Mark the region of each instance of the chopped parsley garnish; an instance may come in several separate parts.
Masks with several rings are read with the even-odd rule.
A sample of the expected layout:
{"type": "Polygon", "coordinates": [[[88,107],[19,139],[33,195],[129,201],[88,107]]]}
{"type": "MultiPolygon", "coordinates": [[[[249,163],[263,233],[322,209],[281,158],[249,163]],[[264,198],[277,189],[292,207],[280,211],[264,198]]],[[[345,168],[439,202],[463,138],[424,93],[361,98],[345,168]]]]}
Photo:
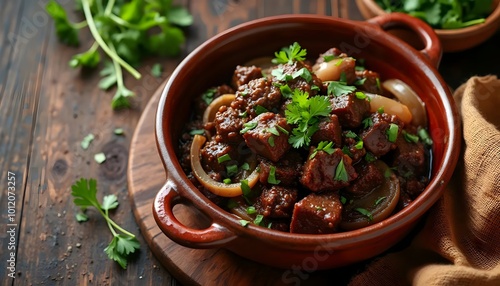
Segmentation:
{"type": "Polygon", "coordinates": [[[257,115],[259,115],[263,113],[269,112],[269,110],[264,107],[260,105],[256,105],[254,108],[257,115]]]}
{"type": "Polygon", "coordinates": [[[355,208],[356,211],[363,215],[367,217],[369,221],[373,220],[373,216],[372,216],[371,212],[363,208],[355,208]]]}
{"type": "Polygon", "coordinates": [[[340,58],[335,64],[335,66],[339,67],[342,63],[344,59],[342,58],[340,58]]]}
{"type": "Polygon", "coordinates": [[[398,135],[399,127],[397,124],[391,123],[389,126],[388,130],[387,128],[387,133],[388,141],[393,143],[396,142],[397,137],[398,135]]]}
{"type": "Polygon", "coordinates": [[[223,183],[227,184],[231,184],[232,182],[233,181],[229,178],[227,178],[223,180],[223,183]]]}
{"type": "Polygon", "coordinates": [[[323,151],[329,154],[332,154],[335,150],[333,147],[334,142],[322,141],[321,141],[309,157],[309,159],[313,159],[319,151],[323,151]]]}
{"type": "Polygon", "coordinates": [[[204,129],[196,129],[192,130],[188,133],[193,136],[196,135],[202,135],[206,132],[205,131],[204,129]]]}
{"type": "Polygon", "coordinates": [[[277,78],[277,80],[282,81],[288,81],[293,79],[293,76],[289,74],[284,73],[284,70],[280,68],[277,68],[272,70],[271,75],[277,78]]]}
{"type": "Polygon", "coordinates": [[[226,168],[227,176],[230,177],[231,177],[237,174],[238,172],[238,166],[236,165],[227,165],[226,168]]]}
{"type": "Polygon", "coordinates": [[[302,49],[300,45],[296,42],[293,43],[293,44],[288,47],[282,49],[278,52],[275,52],[275,58],[271,61],[275,64],[284,64],[288,63],[289,64],[293,63],[293,61],[301,61],[305,60],[305,56],[307,55],[307,51],[306,49],[302,49]]]}
{"type": "Polygon", "coordinates": [[[242,164],[240,168],[243,170],[249,170],[250,168],[249,164],[246,162],[242,164]]]}
{"type": "Polygon", "coordinates": [[[386,198],[385,196],[381,196],[383,197],[379,197],[375,202],[374,205],[376,206],[380,204],[380,203],[386,199],[386,198]]]}
{"type": "Polygon", "coordinates": [[[229,154],[225,154],[217,158],[217,160],[219,164],[224,162],[226,161],[230,161],[231,159],[230,155],[229,154]]]}
{"type": "Polygon", "coordinates": [[[364,158],[368,163],[376,161],[377,159],[372,153],[368,152],[367,152],[364,158]]]}
{"type": "Polygon", "coordinates": [[[248,180],[245,179],[240,181],[240,186],[242,191],[242,195],[245,200],[248,204],[251,204],[250,197],[252,191],[249,185],[248,184],[248,180]]]}
{"type": "Polygon", "coordinates": [[[285,111],[285,115],[288,123],[298,125],[292,130],[292,134],[289,138],[289,142],[294,148],[298,148],[310,145],[311,136],[318,130],[319,118],[320,117],[329,115],[331,111],[330,103],[327,96],[319,96],[309,97],[307,92],[303,92],[297,89],[296,89],[292,97],[292,102],[288,104],[285,111]]]}
{"type": "Polygon", "coordinates": [[[307,68],[304,67],[297,71],[292,74],[293,79],[297,78],[298,77],[302,77],[306,82],[310,82],[312,80],[312,76],[310,72],[307,68]]]}
{"type": "Polygon", "coordinates": [[[342,147],[342,152],[347,155],[351,157],[353,156],[353,155],[350,150],[349,147],[345,146],[342,147]]]}
{"type": "Polygon", "coordinates": [[[340,196],[340,200],[343,205],[347,202],[347,201],[346,197],[342,196],[340,196]]]}
{"type": "Polygon", "coordinates": [[[405,140],[410,143],[417,143],[419,141],[419,137],[416,135],[411,134],[409,133],[405,130],[403,130],[402,133],[405,140]]]}
{"type": "Polygon", "coordinates": [[[217,91],[216,88],[211,88],[207,90],[201,95],[202,100],[208,105],[212,102],[214,98],[217,91]]]}
{"type": "Polygon", "coordinates": [[[269,173],[267,181],[268,183],[276,185],[280,183],[281,181],[276,179],[276,173],[275,175],[276,169],[276,167],[274,166],[270,166],[269,173]]]}
{"type": "Polygon", "coordinates": [[[369,127],[373,126],[373,121],[371,117],[369,117],[365,118],[362,122],[363,124],[363,128],[366,129],[369,127]]]}
{"type": "Polygon", "coordinates": [[[279,125],[276,125],[276,128],[284,134],[289,135],[289,131],[279,125]]]}
{"type": "Polygon", "coordinates": [[[348,181],[348,175],[342,158],[338,164],[335,171],[335,175],[334,180],[346,182],[348,181]]]}
{"type": "Polygon", "coordinates": [[[330,81],[328,85],[327,90],[327,94],[336,96],[336,97],[351,93],[355,91],[357,87],[347,85],[343,82],[337,81],[330,81]]]}
{"type": "Polygon", "coordinates": [[[282,96],[286,98],[291,98],[293,94],[293,92],[289,86],[287,85],[289,84],[284,84],[279,86],[282,96]]]}
{"type": "Polygon", "coordinates": [[[361,99],[366,99],[368,98],[366,94],[360,91],[356,92],[355,93],[356,98],[361,99]]]}
{"type": "Polygon", "coordinates": [[[239,132],[242,134],[246,133],[248,131],[253,129],[257,127],[258,123],[259,122],[253,121],[249,122],[243,124],[244,128],[239,132]]]}
{"type": "Polygon", "coordinates": [[[359,79],[354,82],[354,85],[359,86],[363,85],[365,83],[366,79],[367,78],[361,78],[363,79],[359,79]]]}
{"type": "Polygon", "coordinates": [[[250,206],[246,208],[246,213],[249,214],[255,214],[257,212],[255,207],[254,206],[250,206]]]}
{"type": "Polygon", "coordinates": [[[315,85],[311,85],[310,89],[313,91],[320,91],[321,90],[319,86],[315,85]]]}
{"type": "Polygon", "coordinates": [[[248,116],[248,112],[246,111],[242,112],[244,113],[239,113],[239,117],[244,118],[246,118],[248,116]]]}
{"type": "Polygon", "coordinates": [[[274,147],[275,146],[274,141],[274,136],[270,136],[268,139],[268,142],[271,147],[274,147]]]}
{"type": "Polygon", "coordinates": [[[380,107],[377,109],[377,111],[379,114],[383,114],[384,112],[384,106],[380,107]]]}
{"type": "Polygon", "coordinates": [[[239,219],[239,223],[244,227],[247,227],[250,223],[249,221],[241,219],[240,221],[239,219]]]}
{"type": "Polygon", "coordinates": [[[278,136],[280,135],[277,129],[278,128],[276,127],[280,125],[276,125],[276,126],[274,126],[270,128],[267,129],[267,131],[274,135],[278,136]]]}
{"type": "Polygon", "coordinates": [[[345,133],[345,137],[349,138],[353,138],[354,139],[358,137],[357,134],[350,130],[345,133]]]}
{"type": "Polygon", "coordinates": [[[428,145],[429,146],[433,144],[433,142],[431,138],[426,129],[422,128],[419,128],[418,132],[417,130],[418,135],[424,144],[428,145]]]}
{"type": "Polygon", "coordinates": [[[335,59],[336,56],[334,55],[324,55],[323,58],[324,62],[328,62],[334,59],[335,59]]]}
{"type": "Polygon", "coordinates": [[[90,144],[95,138],[96,137],[92,134],[88,134],[88,135],[84,137],[80,144],[82,148],[82,149],[87,150],[90,145],[90,144]]]}
{"type": "Polygon", "coordinates": [[[363,146],[363,142],[364,141],[360,140],[354,145],[355,148],[359,150],[363,148],[364,144],[363,146]]]}
{"type": "Polygon", "coordinates": [[[256,216],[253,222],[256,225],[260,225],[262,222],[264,217],[262,216],[264,215],[259,214],[257,215],[256,216]]]}

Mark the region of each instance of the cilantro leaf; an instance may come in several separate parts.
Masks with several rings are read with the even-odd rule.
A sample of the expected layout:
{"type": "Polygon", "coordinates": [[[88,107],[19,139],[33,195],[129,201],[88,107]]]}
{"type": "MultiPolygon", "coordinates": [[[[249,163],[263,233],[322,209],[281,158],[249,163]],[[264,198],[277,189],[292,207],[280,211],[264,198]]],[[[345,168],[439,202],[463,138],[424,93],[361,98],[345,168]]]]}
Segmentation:
{"type": "Polygon", "coordinates": [[[95,67],[100,63],[100,56],[97,50],[98,49],[92,49],[92,48],[87,51],[83,53],[77,54],[73,56],[69,63],[70,66],[74,68],[83,66],[84,67],[94,68],[95,67]]]}
{"type": "Polygon", "coordinates": [[[49,0],[46,6],[46,10],[51,17],[53,18],[58,38],[60,41],[68,45],[75,46],[79,46],[78,33],[78,29],[74,27],[72,23],[68,20],[66,12],[62,6],[53,0],[49,0]]]}
{"type": "Polygon", "coordinates": [[[168,12],[166,16],[170,23],[180,26],[190,26],[193,22],[193,18],[189,11],[182,7],[172,7],[168,12]]]}
{"type": "Polygon", "coordinates": [[[161,64],[157,63],[153,65],[151,69],[151,73],[153,76],[158,78],[161,77],[162,73],[162,68],[161,64]]]}
{"type": "Polygon", "coordinates": [[[129,90],[124,86],[121,87],[117,88],[117,90],[112,100],[112,108],[115,109],[128,108],[132,105],[131,104],[129,100],[130,97],[134,96],[134,92],[133,92],[129,90]]]}
{"type": "Polygon", "coordinates": [[[355,91],[357,87],[346,85],[345,83],[338,81],[331,81],[328,85],[327,90],[327,94],[336,96],[336,97],[351,93],[355,91]]]}
{"type": "MultiPolygon", "coordinates": [[[[74,183],[71,187],[72,191],[71,194],[74,198],[75,205],[83,209],[90,207],[94,207],[102,216],[107,222],[108,227],[113,235],[113,238],[109,244],[104,250],[109,258],[117,262],[122,268],[126,269],[128,256],[140,248],[140,245],[134,234],[131,233],[121,227],[110,218],[108,212],[111,209],[118,207],[118,203],[116,195],[110,195],[104,196],[102,204],[98,202],[97,195],[97,183],[95,179],[89,179],[89,180],[82,178],[74,183]]],[[[79,221],[84,221],[88,220],[88,217],[82,213],[78,213],[75,218],[79,221]]]]}
{"type": "Polygon", "coordinates": [[[275,52],[275,57],[272,61],[273,63],[278,64],[284,64],[288,63],[289,64],[293,63],[293,61],[301,61],[305,60],[305,56],[307,55],[307,51],[306,49],[302,49],[300,45],[296,42],[293,43],[293,44],[286,48],[284,48],[278,52],[275,52]]]}
{"type": "Polygon", "coordinates": [[[342,158],[338,164],[335,171],[335,175],[334,180],[336,180],[346,182],[348,181],[348,175],[342,158]]]}

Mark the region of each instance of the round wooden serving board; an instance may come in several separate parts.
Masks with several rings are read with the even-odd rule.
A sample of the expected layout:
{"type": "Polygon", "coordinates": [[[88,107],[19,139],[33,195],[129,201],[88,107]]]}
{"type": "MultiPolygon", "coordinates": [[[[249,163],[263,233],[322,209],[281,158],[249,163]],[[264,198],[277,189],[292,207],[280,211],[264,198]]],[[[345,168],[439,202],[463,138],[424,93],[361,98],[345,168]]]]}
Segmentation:
{"type": "MultiPolygon", "coordinates": [[[[146,107],[138,123],[131,142],[128,170],[128,185],[129,195],[136,220],[146,241],[152,251],[166,269],[177,279],[186,285],[345,285],[356,272],[360,271],[365,264],[339,269],[309,273],[303,270],[286,270],[273,268],[242,258],[224,249],[193,249],[182,246],[174,242],[164,235],[155,222],[152,212],[152,206],[155,195],[165,183],[166,177],[162,162],[157,151],[154,134],[156,109],[164,84],[155,93],[146,107]]],[[[177,218],[188,226],[195,227],[204,217],[188,206],[177,206],[174,210],[177,218]]]]}

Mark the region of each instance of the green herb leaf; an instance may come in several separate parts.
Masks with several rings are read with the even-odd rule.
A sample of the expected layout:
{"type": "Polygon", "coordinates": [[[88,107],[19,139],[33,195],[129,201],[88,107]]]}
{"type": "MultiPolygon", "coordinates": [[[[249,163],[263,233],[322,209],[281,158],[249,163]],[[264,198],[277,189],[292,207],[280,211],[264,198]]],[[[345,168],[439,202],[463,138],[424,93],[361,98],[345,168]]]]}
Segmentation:
{"type": "Polygon", "coordinates": [[[323,151],[329,154],[334,154],[332,153],[336,150],[333,147],[334,143],[330,141],[331,142],[325,141],[321,141],[309,157],[309,159],[313,159],[319,151],[323,151]]]}
{"type": "Polygon", "coordinates": [[[217,91],[216,88],[211,88],[207,90],[201,95],[202,100],[208,105],[212,102],[214,98],[217,91]]]}
{"type": "Polygon", "coordinates": [[[391,123],[389,126],[388,130],[387,128],[387,133],[388,141],[393,143],[396,142],[397,137],[398,135],[399,127],[397,124],[391,123]]]}
{"type": "Polygon", "coordinates": [[[89,219],[87,215],[83,213],[77,213],[75,216],[76,220],[79,222],[84,222],[89,220],[87,219],[89,219]]]}
{"type": "Polygon", "coordinates": [[[226,168],[227,176],[230,177],[231,177],[237,174],[238,172],[238,166],[236,165],[227,165],[226,168]]]}
{"type": "Polygon", "coordinates": [[[253,222],[256,225],[261,225],[262,222],[264,217],[262,216],[264,215],[259,214],[257,215],[256,216],[256,217],[253,222]]]}
{"type": "Polygon", "coordinates": [[[338,164],[335,171],[335,175],[334,180],[340,181],[347,182],[349,178],[348,177],[347,171],[345,168],[345,166],[342,158],[338,164]]]}
{"type": "Polygon", "coordinates": [[[88,134],[88,135],[84,137],[80,144],[82,148],[82,149],[87,150],[91,143],[95,138],[96,137],[92,134],[88,134]]]}
{"type": "Polygon", "coordinates": [[[69,64],[72,68],[81,67],[81,66],[86,67],[92,68],[96,67],[99,63],[100,61],[100,56],[97,50],[88,50],[86,52],[74,55],[70,61],[69,64]]]}
{"type": "Polygon", "coordinates": [[[375,202],[374,205],[376,206],[380,204],[380,203],[386,199],[386,198],[385,196],[381,196],[383,197],[379,197],[375,202]]]}
{"type": "Polygon", "coordinates": [[[259,115],[263,113],[269,112],[269,110],[264,107],[260,105],[256,105],[254,108],[257,115],[259,115]]]}
{"type": "Polygon", "coordinates": [[[275,57],[272,61],[273,63],[278,64],[284,64],[288,63],[290,64],[294,62],[292,61],[301,61],[305,60],[305,56],[307,55],[307,51],[306,49],[302,49],[300,45],[296,42],[295,42],[287,48],[283,48],[280,52],[275,52],[275,57]]]}
{"type": "Polygon", "coordinates": [[[433,144],[433,141],[428,133],[426,129],[422,128],[419,128],[417,132],[418,135],[424,144],[429,146],[433,144]]]}
{"type": "Polygon", "coordinates": [[[225,154],[217,158],[217,160],[219,164],[224,162],[232,160],[231,159],[231,158],[229,154],[225,154]]]}
{"type": "Polygon", "coordinates": [[[227,184],[231,184],[232,182],[233,181],[229,178],[225,178],[223,181],[223,183],[227,184]]]}
{"type": "Polygon", "coordinates": [[[112,100],[112,108],[115,109],[129,108],[131,105],[130,100],[129,102],[130,97],[134,96],[134,93],[123,86],[122,87],[118,87],[116,92],[112,100]]]}
{"type": "Polygon", "coordinates": [[[267,181],[268,183],[276,185],[280,183],[281,181],[276,179],[276,173],[275,175],[276,169],[276,167],[274,166],[270,166],[269,173],[267,181]]]}
{"type": "Polygon", "coordinates": [[[242,134],[243,134],[257,127],[258,123],[259,122],[253,121],[251,121],[243,124],[244,128],[239,132],[242,134]]]}
{"type": "Polygon", "coordinates": [[[51,17],[53,18],[58,38],[60,41],[68,45],[75,46],[79,46],[78,33],[78,29],[74,27],[74,25],[68,20],[66,12],[62,6],[53,0],[49,0],[46,6],[46,10],[51,17]]]}
{"type": "Polygon", "coordinates": [[[403,130],[402,133],[405,140],[410,143],[417,143],[419,141],[419,137],[416,135],[411,134],[409,133],[405,130],[403,130]]]}
{"type": "Polygon", "coordinates": [[[122,128],[115,128],[113,132],[115,135],[124,135],[124,129],[122,128]]]}
{"type": "Polygon", "coordinates": [[[161,64],[157,63],[153,65],[151,69],[151,73],[153,76],[158,78],[161,77],[163,68],[162,68],[161,64]]]}
{"type": "Polygon", "coordinates": [[[373,219],[371,212],[363,208],[355,208],[356,211],[363,215],[367,217],[369,221],[372,221],[373,219]]]}
{"type": "Polygon", "coordinates": [[[246,208],[246,213],[252,215],[250,214],[255,214],[257,212],[255,207],[254,206],[250,206],[246,208]]]}
{"type": "Polygon", "coordinates": [[[105,154],[101,152],[102,153],[98,153],[94,155],[94,160],[99,164],[101,164],[106,161],[106,156],[105,154]]]}
{"type": "Polygon", "coordinates": [[[239,220],[240,224],[244,227],[246,227],[251,223],[249,221],[245,220],[241,219],[243,220],[239,220]]]}
{"type": "Polygon", "coordinates": [[[346,85],[345,83],[337,81],[330,81],[327,88],[327,92],[329,95],[333,95],[337,97],[340,96],[348,94],[355,91],[357,87],[346,85]]]}
{"type": "Polygon", "coordinates": [[[108,195],[103,197],[103,203],[102,201],[101,208],[104,210],[109,210],[117,208],[119,203],[118,203],[116,194],[115,196],[113,193],[112,195],[108,195]]]}

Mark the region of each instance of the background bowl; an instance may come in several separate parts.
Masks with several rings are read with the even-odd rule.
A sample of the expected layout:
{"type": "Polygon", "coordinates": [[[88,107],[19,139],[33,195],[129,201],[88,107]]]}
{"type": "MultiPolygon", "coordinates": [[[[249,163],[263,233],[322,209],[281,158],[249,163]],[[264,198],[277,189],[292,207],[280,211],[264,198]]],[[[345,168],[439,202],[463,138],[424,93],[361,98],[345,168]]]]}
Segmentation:
{"type": "Polygon", "coordinates": [[[184,246],[198,248],[224,248],[254,261],[281,268],[302,267],[308,271],[342,266],[370,258],[385,251],[404,237],[422,216],[441,196],[457,162],[460,146],[459,116],[449,90],[436,69],[441,56],[440,44],[432,29],[422,21],[403,14],[390,14],[364,22],[309,15],[287,15],[265,18],[246,23],[226,31],[208,40],[187,56],[171,75],[160,99],[156,117],[156,136],[157,144],[167,175],[167,181],[155,198],[153,213],[158,226],[170,239],[184,246]],[[212,86],[229,82],[235,67],[252,59],[272,54],[295,41],[299,42],[312,58],[332,47],[338,47],[354,57],[366,59],[367,68],[380,72],[382,78],[398,78],[409,84],[421,97],[428,109],[430,133],[434,141],[432,179],[423,193],[404,209],[384,221],[358,230],[332,234],[318,235],[286,233],[252,225],[244,227],[239,223],[239,219],[220,208],[209,200],[192,184],[183,171],[176,156],[176,150],[182,130],[189,119],[193,98],[212,86]],[[205,215],[209,222],[201,229],[186,226],[175,217],[173,209],[176,204],[188,204],[205,215]],[[404,42],[384,31],[383,26],[394,24],[406,26],[417,34],[426,45],[421,51],[417,51],[404,42]]]}
{"type": "MultiPolygon", "coordinates": [[[[440,40],[444,52],[459,52],[476,46],[482,43],[492,36],[500,27],[500,0],[494,0],[491,14],[486,19],[485,23],[458,29],[434,29],[440,40]]],[[[361,13],[366,19],[387,14],[374,0],[355,0],[361,13]]],[[[396,31],[396,34],[400,37],[411,41],[411,35],[405,35],[400,31],[396,31]]],[[[418,43],[413,42],[413,46],[418,46],[418,43]]]]}

